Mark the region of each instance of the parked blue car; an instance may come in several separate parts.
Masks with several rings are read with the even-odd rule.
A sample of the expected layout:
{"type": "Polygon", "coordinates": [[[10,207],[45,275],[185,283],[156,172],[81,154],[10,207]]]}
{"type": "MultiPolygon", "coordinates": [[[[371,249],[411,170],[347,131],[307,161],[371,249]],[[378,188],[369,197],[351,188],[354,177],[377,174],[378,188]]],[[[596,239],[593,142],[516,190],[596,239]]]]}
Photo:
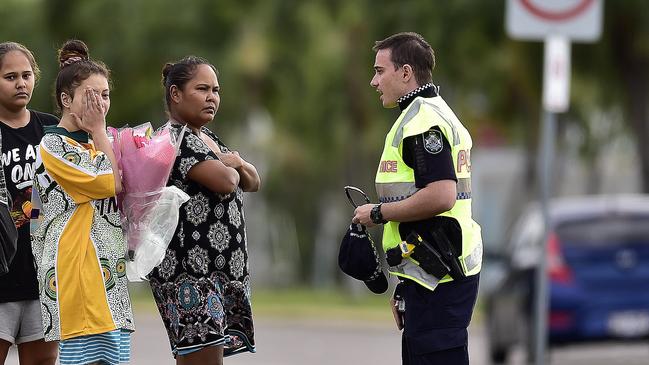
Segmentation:
{"type": "Polygon", "coordinates": [[[528,350],[528,359],[534,344],[532,320],[535,286],[535,271],[539,260],[540,248],[545,247],[547,255],[547,271],[549,282],[548,338],[550,346],[565,343],[619,339],[641,339],[649,337],[649,196],[641,195],[620,196],[592,196],[557,199],[550,203],[550,219],[551,231],[547,242],[543,242],[543,223],[539,205],[534,203],[520,218],[513,228],[511,238],[501,257],[504,269],[492,289],[484,295],[491,359],[497,363],[505,361],[509,351],[517,344],[528,350]]]}

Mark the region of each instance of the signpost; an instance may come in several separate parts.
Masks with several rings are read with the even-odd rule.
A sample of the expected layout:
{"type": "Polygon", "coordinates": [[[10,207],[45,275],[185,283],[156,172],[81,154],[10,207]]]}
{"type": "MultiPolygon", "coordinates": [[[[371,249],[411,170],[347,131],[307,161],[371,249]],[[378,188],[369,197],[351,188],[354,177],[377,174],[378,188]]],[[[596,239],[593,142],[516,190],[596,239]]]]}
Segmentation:
{"type": "Polygon", "coordinates": [[[542,131],[537,169],[540,180],[540,196],[542,212],[545,224],[545,238],[539,253],[539,264],[536,271],[536,281],[534,319],[534,363],[540,365],[544,363],[547,344],[548,305],[549,301],[548,290],[546,242],[549,234],[549,201],[551,194],[551,173],[555,147],[556,127],[556,113],[566,112],[569,106],[570,72],[570,41],[593,42],[599,39],[602,27],[601,23],[603,0],[507,0],[506,15],[506,30],[513,39],[528,40],[545,40],[542,131]]]}
{"type": "Polygon", "coordinates": [[[547,37],[545,41],[544,64],[543,95],[543,105],[545,110],[555,113],[559,113],[567,111],[569,106],[571,65],[570,42],[566,37],[559,35],[552,35],[547,37]]]}

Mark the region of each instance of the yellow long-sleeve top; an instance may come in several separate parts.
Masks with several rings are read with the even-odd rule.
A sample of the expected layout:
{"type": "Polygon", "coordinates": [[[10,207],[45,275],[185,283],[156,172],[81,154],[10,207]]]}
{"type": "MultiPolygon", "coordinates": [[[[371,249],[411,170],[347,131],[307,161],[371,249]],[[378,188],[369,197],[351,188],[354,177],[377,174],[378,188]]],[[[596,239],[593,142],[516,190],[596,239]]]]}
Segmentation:
{"type": "Polygon", "coordinates": [[[35,208],[41,207],[40,222],[32,227],[32,248],[37,265],[42,307],[43,327],[46,340],[63,340],[80,336],[101,333],[121,328],[133,331],[134,326],[125,273],[127,250],[115,197],[115,185],[110,161],[104,153],[97,151],[85,132],[69,132],[59,127],[48,128],[40,144],[35,167],[33,198],[35,208]]]}

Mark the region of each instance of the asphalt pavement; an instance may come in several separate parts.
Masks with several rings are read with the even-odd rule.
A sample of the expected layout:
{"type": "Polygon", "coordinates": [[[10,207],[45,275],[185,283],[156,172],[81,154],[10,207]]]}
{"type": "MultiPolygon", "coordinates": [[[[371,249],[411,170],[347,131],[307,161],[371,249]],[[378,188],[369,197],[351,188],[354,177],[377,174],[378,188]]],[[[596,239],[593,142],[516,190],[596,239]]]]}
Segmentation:
{"type": "MultiPolygon", "coordinates": [[[[400,335],[391,322],[369,323],[365,321],[347,321],[316,318],[305,320],[255,318],[257,353],[253,354],[247,353],[225,359],[224,363],[228,365],[326,365],[332,364],[375,365],[393,365],[400,364],[400,335]]],[[[574,346],[553,350],[550,354],[550,365],[644,365],[649,363],[649,344],[630,344],[621,342],[616,344],[574,346]]],[[[168,343],[164,329],[156,313],[135,311],[137,329],[132,338],[132,365],[171,365],[175,364],[170,352],[168,343]]],[[[488,365],[487,341],[483,327],[478,323],[474,323],[470,329],[470,356],[472,365],[488,365]]],[[[524,354],[516,350],[507,365],[523,364],[524,354]]],[[[6,364],[18,364],[15,349],[11,350],[6,364]]]]}

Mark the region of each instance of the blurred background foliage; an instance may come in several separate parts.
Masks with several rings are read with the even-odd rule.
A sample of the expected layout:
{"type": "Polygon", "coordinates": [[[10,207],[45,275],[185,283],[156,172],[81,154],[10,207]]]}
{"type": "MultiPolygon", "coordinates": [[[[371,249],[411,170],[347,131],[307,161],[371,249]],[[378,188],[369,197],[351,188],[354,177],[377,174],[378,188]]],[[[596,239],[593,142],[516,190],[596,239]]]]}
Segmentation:
{"type": "MultiPolygon", "coordinates": [[[[397,110],[384,110],[369,82],[373,74],[373,42],[400,31],[415,31],[423,35],[435,49],[437,60],[434,78],[445,98],[472,133],[476,152],[500,148],[515,148],[525,161],[520,179],[522,201],[532,199],[535,193],[534,165],[540,115],[543,44],[511,40],[504,32],[505,1],[340,0],[282,1],[243,0],[0,0],[0,39],[21,42],[34,51],[43,73],[30,107],[54,113],[52,86],[57,72],[56,49],[69,37],[85,40],[94,58],[104,61],[113,71],[113,87],[109,123],[116,126],[151,121],[158,126],[165,121],[161,72],[163,64],[191,54],[206,57],[218,67],[223,100],[215,121],[209,127],[260,169],[263,181],[262,191],[248,198],[247,217],[255,272],[268,284],[281,285],[313,283],[324,287],[340,280],[335,264],[338,243],[352,212],[344,200],[342,186],[353,183],[374,195],[373,176],[386,131],[397,116],[397,110]]],[[[576,153],[591,172],[582,193],[603,192],[597,169],[603,145],[616,141],[629,147],[638,163],[627,167],[639,171],[638,191],[649,192],[648,100],[649,96],[649,3],[643,0],[605,1],[604,32],[598,44],[573,44],[571,111],[560,116],[559,148],[576,153]]],[[[489,194],[489,186],[480,189],[489,194]]]]}

